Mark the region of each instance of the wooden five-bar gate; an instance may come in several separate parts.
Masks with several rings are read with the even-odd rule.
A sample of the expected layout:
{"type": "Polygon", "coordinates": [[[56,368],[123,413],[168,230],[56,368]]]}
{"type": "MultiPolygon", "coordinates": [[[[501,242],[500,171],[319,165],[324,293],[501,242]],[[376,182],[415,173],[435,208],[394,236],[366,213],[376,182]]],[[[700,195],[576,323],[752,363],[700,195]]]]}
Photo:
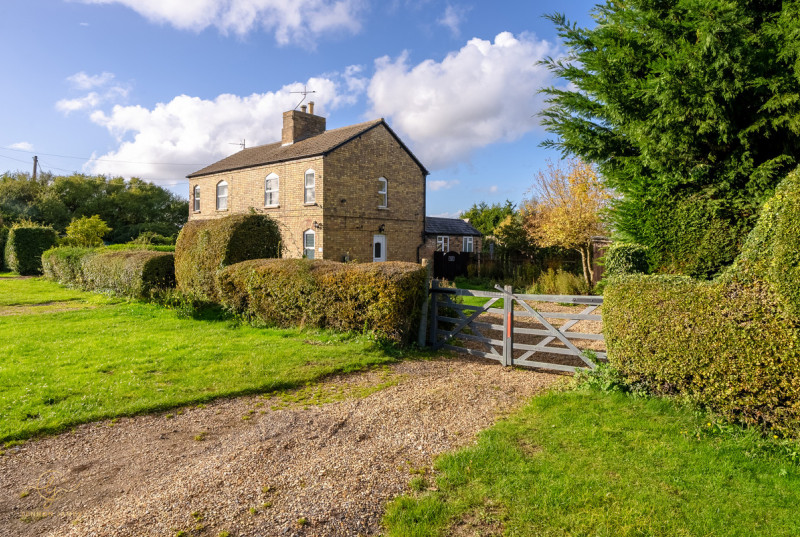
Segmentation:
{"type": "Polygon", "coordinates": [[[510,286],[496,286],[497,292],[478,291],[441,287],[439,281],[434,279],[431,286],[432,302],[429,342],[433,346],[495,360],[506,366],[514,365],[573,372],[577,370],[595,367],[594,357],[605,359],[604,340],[601,330],[583,331],[569,331],[582,321],[589,321],[583,325],[600,326],[601,316],[595,312],[602,304],[603,298],[599,296],[514,294],[510,286]],[[558,304],[560,311],[545,311],[531,307],[530,302],[558,304]],[[487,299],[482,305],[463,303],[466,296],[479,298],[468,302],[478,302],[487,299]],[[575,305],[585,305],[579,312],[571,311],[575,305]],[[502,300],[502,308],[492,307],[502,300]],[[575,344],[580,340],[582,348],[575,344]]]}

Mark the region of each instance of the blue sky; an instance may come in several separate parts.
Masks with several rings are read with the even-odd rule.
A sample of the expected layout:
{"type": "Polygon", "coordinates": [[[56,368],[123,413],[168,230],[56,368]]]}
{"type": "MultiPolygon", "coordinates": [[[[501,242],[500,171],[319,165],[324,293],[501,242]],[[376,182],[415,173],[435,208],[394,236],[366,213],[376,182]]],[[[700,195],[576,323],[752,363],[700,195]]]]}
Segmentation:
{"type": "Polygon", "coordinates": [[[1,0],[0,5],[0,50],[3,76],[0,85],[0,170],[31,170],[33,154],[38,155],[43,169],[59,174],[77,171],[147,179],[188,198],[186,175],[238,150],[235,142],[245,139],[248,147],[280,139],[281,113],[296,106],[303,85],[315,91],[316,112],[326,116],[329,129],[383,116],[428,168],[428,215],[455,216],[476,202],[520,201],[546,158],[557,159],[558,153],[538,147],[546,136],[535,118],[543,103],[537,89],[557,83],[536,61],[545,56],[563,54],[553,28],[541,15],[558,11],[582,25],[590,25],[594,1],[566,0],[556,3],[535,1],[331,0],[1,0]]]}

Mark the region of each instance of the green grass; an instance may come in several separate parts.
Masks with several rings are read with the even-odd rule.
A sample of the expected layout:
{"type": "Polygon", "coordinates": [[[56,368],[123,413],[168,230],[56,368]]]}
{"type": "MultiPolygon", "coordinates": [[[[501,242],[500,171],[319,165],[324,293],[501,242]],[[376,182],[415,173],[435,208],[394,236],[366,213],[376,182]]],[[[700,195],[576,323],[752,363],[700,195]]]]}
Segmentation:
{"type": "Polygon", "coordinates": [[[588,390],[541,395],[518,413],[481,434],[476,446],[437,459],[436,489],[398,498],[389,505],[385,521],[389,535],[416,536],[438,535],[623,536],[800,536],[800,520],[796,508],[800,501],[800,472],[787,456],[770,451],[755,433],[736,429],[717,435],[718,427],[699,414],[679,408],[667,400],[637,398],[588,390]]]}
{"type": "Polygon", "coordinates": [[[76,424],[123,415],[130,415],[205,401],[218,397],[296,388],[335,372],[351,371],[391,361],[390,355],[365,337],[323,332],[260,329],[227,321],[208,321],[179,318],[174,311],[151,304],[132,302],[111,302],[101,295],[70,290],[40,279],[0,280],[0,304],[35,304],[39,302],[67,301],[93,308],[53,313],[0,315],[0,441],[21,439],[40,434],[60,431],[76,424]]]}

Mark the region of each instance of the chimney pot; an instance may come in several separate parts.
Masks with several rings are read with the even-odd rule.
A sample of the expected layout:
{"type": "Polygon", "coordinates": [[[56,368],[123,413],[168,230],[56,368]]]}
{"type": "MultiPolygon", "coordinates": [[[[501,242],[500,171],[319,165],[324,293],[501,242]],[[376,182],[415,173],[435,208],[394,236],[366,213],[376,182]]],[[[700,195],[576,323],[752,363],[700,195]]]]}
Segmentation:
{"type": "Polygon", "coordinates": [[[314,101],[309,101],[309,112],[310,114],[314,114],[314,101]]]}
{"type": "Polygon", "coordinates": [[[305,105],[303,105],[299,108],[301,108],[301,111],[305,113],[307,108],[307,106],[305,105]]]}

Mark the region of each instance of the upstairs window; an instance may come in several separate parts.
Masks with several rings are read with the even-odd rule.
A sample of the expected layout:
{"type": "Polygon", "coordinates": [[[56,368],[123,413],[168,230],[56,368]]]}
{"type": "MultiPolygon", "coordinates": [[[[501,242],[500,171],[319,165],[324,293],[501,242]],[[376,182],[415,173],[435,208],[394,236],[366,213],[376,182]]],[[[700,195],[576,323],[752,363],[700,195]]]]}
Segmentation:
{"type": "Polygon", "coordinates": [[[304,257],[310,259],[315,259],[315,232],[312,230],[307,230],[303,235],[304,253],[304,257]]]}
{"type": "Polygon", "coordinates": [[[305,172],[304,186],[304,203],[309,204],[315,203],[315,174],[314,170],[310,169],[305,172]]]}
{"type": "Polygon", "coordinates": [[[462,240],[462,252],[466,252],[469,253],[473,252],[473,237],[471,236],[464,236],[462,240]]]}
{"type": "Polygon", "coordinates": [[[436,251],[447,252],[449,251],[449,236],[437,236],[437,244],[436,251]]]}
{"type": "Polygon", "coordinates": [[[216,191],[216,209],[220,211],[228,209],[228,184],[226,181],[222,181],[217,184],[216,191]]]}
{"type": "Polygon", "coordinates": [[[200,188],[199,186],[195,186],[193,190],[193,209],[196,213],[200,211],[200,188]]]}
{"type": "Polygon", "coordinates": [[[378,185],[379,203],[378,208],[388,208],[388,180],[382,177],[378,179],[378,185]]]}
{"type": "Polygon", "coordinates": [[[266,207],[277,207],[279,204],[279,179],[277,175],[272,173],[265,178],[265,201],[264,203],[266,207]]]}

